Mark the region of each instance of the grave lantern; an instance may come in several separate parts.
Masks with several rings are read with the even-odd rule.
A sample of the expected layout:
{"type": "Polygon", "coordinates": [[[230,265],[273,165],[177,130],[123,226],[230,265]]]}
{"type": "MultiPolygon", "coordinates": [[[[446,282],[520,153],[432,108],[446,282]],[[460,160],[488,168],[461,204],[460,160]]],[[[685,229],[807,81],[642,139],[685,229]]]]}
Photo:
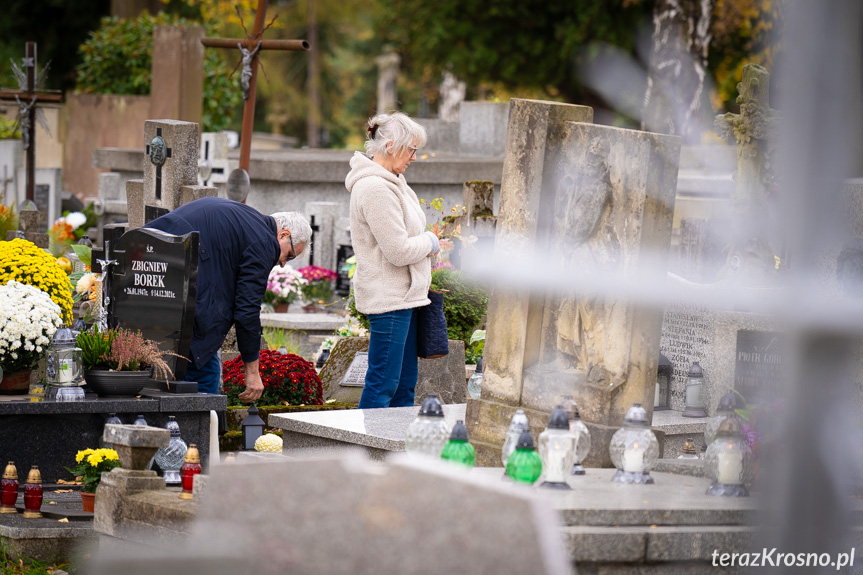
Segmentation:
{"type": "Polygon", "coordinates": [[[670,392],[672,372],[672,363],[662,354],[660,354],[657,372],[657,376],[654,400],[654,411],[661,410],[668,410],[670,407],[670,392]]]}
{"type": "Polygon", "coordinates": [[[190,500],[193,499],[193,488],[194,476],[200,474],[202,469],[200,463],[200,456],[196,444],[190,444],[186,452],[183,464],[180,469],[182,491],[179,496],[180,499],[190,500]]]}
{"type": "Polygon", "coordinates": [[[33,465],[28,475],[27,482],[24,487],[24,499],[25,511],[22,516],[25,518],[42,518],[41,509],[43,498],[43,490],[41,474],[37,466],[33,465]]]}
{"type": "Polygon", "coordinates": [[[699,460],[697,449],[694,444],[691,440],[687,439],[684,443],[681,455],[679,455],[677,459],[682,460],[699,460]]]}
{"type": "Polygon", "coordinates": [[[255,441],[264,434],[265,423],[258,415],[258,410],[254,402],[249,408],[247,417],[243,420],[241,424],[243,443],[243,450],[255,451],[255,441]]]}
{"type": "Polygon", "coordinates": [[[19,483],[17,469],[13,462],[10,460],[4,471],[0,485],[3,489],[0,492],[0,514],[6,514],[17,513],[15,506],[17,500],[19,483]]]}
{"type": "Polygon", "coordinates": [[[187,449],[186,443],[182,440],[179,425],[176,421],[176,417],[170,414],[166,427],[171,433],[171,437],[168,446],[159,448],[154,457],[155,462],[163,472],[164,481],[168,485],[176,485],[181,484],[180,469],[183,463],[187,449]]]}
{"type": "Polygon", "coordinates": [[[429,394],[423,401],[417,416],[409,426],[405,439],[405,450],[409,453],[428,455],[436,459],[440,458],[443,449],[450,436],[450,431],[444,419],[443,407],[435,394],[429,394]]]}
{"type": "Polygon", "coordinates": [[[541,458],[536,451],[535,445],[530,431],[525,429],[520,435],[515,450],[508,459],[506,467],[506,475],[517,482],[532,484],[538,479],[542,471],[542,463],[541,458]]]}
{"type": "Polygon", "coordinates": [[[581,464],[589,453],[591,445],[591,439],[590,432],[586,425],[581,421],[577,404],[571,396],[565,396],[563,407],[567,414],[570,431],[574,434],[576,439],[573,457],[573,464],[570,473],[572,475],[585,475],[585,471],[581,464]]]}
{"type": "Polygon", "coordinates": [[[742,426],[738,418],[728,417],[720,424],[716,438],[709,446],[704,461],[705,474],[715,481],[707,490],[707,495],[722,496],[748,496],[748,491],[745,484],[752,482],[752,457],[750,448],[745,442],[742,433],[742,426]]]}
{"type": "Polygon", "coordinates": [[[46,397],[58,401],[79,401],[84,399],[84,392],[81,387],[83,370],[82,350],[76,346],[76,335],[70,328],[64,326],[57,330],[49,346],[46,361],[46,375],[48,386],[46,397]]]}
{"type": "Polygon", "coordinates": [[[576,444],[576,436],[570,429],[568,418],[563,406],[557,406],[551,413],[547,427],[539,436],[538,440],[540,457],[545,475],[545,481],[539,485],[543,487],[568,490],[570,486],[566,483],[566,479],[569,475],[573,463],[576,444]]]}
{"type": "Polygon", "coordinates": [[[695,361],[691,366],[688,373],[688,378],[685,389],[685,408],[682,414],[685,417],[690,417],[694,418],[707,417],[707,412],[705,411],[703,382],[704,384],[704,374],[699,362],[695,361]]]}
{"type": "Polygon", "coordinates": [[[737,394],[733,391],[729,391],[721,399],[718,405],[716,415],[709,420],[705,428],[704,435],[704,441],[705,449],[715,440],[720,426],[723,421],[730,417],[740,419],[735,410],[743,407],[740,402],[737,394]]]}
{"type": "Polygon", "coordinates": [[[633,484],[650,484],[655,483],[649,473],[659,456],[659,445],[654,433],[650,428],[647,413],[640,403],[635,403],[626,413],[623,427],[613,434],[609,448],[611,459],[618,471],[611,480],[615,482],[633,484]]]}
{"type": "Polygon", "coordinates": [[[522,409],[518,409],[512,417],[505,439],[502,449],[501,457],[504,469],[506,468],[509,457],[515,450],[522,432],[527,431],[529,427],[528,419],[525,413],[522,409]]]}
{"type": "Polygon", "coordinates": [[[449,440],[441,452],[441,459],[454,462],[469,467],[474,467],[476,456],[474,447],[469,443],[468,438],[467,429],[462,420],[458,420],[455,425],[449,440]]]}

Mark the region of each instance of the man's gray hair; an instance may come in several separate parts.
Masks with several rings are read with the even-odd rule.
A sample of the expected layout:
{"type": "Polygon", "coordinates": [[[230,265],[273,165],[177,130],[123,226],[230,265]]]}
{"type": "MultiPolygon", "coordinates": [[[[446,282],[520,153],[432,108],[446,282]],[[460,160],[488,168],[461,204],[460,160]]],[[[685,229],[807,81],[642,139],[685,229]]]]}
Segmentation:
{"type": "Polygon", "coordinates": [[[387,155],[387,143],[391,140],[393,141],[391,153],[397,154],[414,145],[418,148],[422,148],[428,142],[425,128],[401,112],[393,112],[389,114],[379,114],[368,120],[367,129],[367,139],[365,143],[365,148],[368,156],[373,158],[376,154],[387,155]]]}
{"type": "Polygon", "coordinates": [[[305,243],[308,249],[312,234],[312,230],[310,225],[302,213],[298,212],[277,212],[270,215],[275,219],[278,230],[289,230],[291,233],[291,237],[294,244],[305,243]]]}

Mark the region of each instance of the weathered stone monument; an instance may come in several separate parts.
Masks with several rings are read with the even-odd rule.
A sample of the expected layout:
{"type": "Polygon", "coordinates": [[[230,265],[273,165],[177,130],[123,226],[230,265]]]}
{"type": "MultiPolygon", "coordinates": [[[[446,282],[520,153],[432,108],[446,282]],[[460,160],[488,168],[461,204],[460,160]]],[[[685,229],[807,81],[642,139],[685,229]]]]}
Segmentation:
{"type": "Polygon", "coordinates": [[[39,230],[45,226],[40,226],[41,214],[39,210],[21,210],[19,214],[18,231],[12,230],[7,231],[5,240],[9,241],[18,237],[34,243],[38,248],[48,249],[49,243],[49,235],[39,230]]]}
{"type": "Polygon", "coordinates": [[[397,89],[399,70],[399,65],[401,61],[401,57],[396,53],[391,45],[386,45],[383,53],[375,59],[378,69],[377,94],[377,113],[389,113],[397,108],[397,89]]]}
{"type": "MultiPolygon", "coordinates": [[[[529,261],[536,258],[560,269],[579,272],[588,280],[662,279],[670,238],[680,144],[677,137],[592,125],[592,109],[580,106],[514,99],[511,106],[495,245],[495,261],[529,261]]],[[[567,395],[574,396],[593,435],[594,446],[588,463],[608,466],[607,442],[619,427],[626,410],[635,402],[652,407],[658,362],[661,310],[636,305],[622,298],[583,293],[516,291],[495,287],[490,296],[482,398],[468,401],[466,422],[480,462],[486,465],[499,463],[500,448],[512,414],[519,408],[526,410],[535,432],[541,430],[550,411],[567,395]]]]}
{"type": "Polygon", "coordinates": [[[765,220],[768,195],[776,185],[771,159],[779,115],[769,107],[769,74],[765,68],[754,64],[749,64],[743,67],[743,79],[738,85],[740,114],[727,113],[716,117],[715,126],[718,135],[728,143],[737,145],[738,170],[735,176],[736,183],[731,202],[733,215],[727,260],[725,266],[720,272],[720,277],[751,285],[763,285],[775,276],[775,253],[768,242],[765,232],[765,220]]]}
{"type": "Polygon", "coordinates": [[[126,182],[127,203],[130,229],[141,227],[148,222],[180,206],[200,198],[219,195],[216,188],[198,185],[198,157],[199,151],[198,124],[173,120],[149,120],[145,122],[144,135],[146,146],[143,180],[130,180],[126,182]]]}

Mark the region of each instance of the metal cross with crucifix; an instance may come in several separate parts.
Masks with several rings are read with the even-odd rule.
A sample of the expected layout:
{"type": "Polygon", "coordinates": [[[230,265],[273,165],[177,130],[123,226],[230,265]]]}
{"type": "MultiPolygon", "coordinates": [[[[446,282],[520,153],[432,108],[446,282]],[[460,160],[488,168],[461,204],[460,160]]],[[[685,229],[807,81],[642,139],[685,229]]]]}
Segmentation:
{"type": "Polygon", "coordinates": [[[251,143],[255,108],[255,101],[257,82],[257,72],[261,50],[302,51],[308,51],[312,48],[306,40],[262,40],[261,35],[275,21],[275,17],[266,27],[264,25],[268,0],[259,0],[252,33],[241,39],[225,38],[205,38],[200,41],[206,47],[238,49],[241,51],[243,68],[241,74],[241,83],[245,101],[241,137],[241,145],[239,169],[246,174],[232,174],[229,178],[229,189],[232,181],[248,181],[251,143]]]}
{"type": "Polygon", "coordinates": [[[18,90],[0,89],[0,102],[15,103],[19,111],[17,119],[18,126],[22,134],[23,146],[26,151],[26,200],[33,201],[35,186],[35,125],[37,121],[50,136],[47,122],[41,109],[36,107],[37,103],[49,102],[56,103],[62,102],[62,93],[58,91],[47,91],[43,90],[49,66],[45,66],[37,75],[37,46],[35,42],[26,42],[26,55],[22,62],[23,70],[16,65],[13,60],[12,65],[18,84],[18,90]]]}

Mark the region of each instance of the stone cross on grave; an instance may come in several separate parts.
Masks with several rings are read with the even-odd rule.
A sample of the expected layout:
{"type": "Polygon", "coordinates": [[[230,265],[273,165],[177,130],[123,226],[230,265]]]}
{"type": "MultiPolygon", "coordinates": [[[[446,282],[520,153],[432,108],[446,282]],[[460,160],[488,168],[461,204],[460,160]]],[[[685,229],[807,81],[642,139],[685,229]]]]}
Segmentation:
{"type": "Polygon", "coordinates": [[[35,124],[37,120],[50,135],[47,124],[41,109],[36,107],[37,103],[51,102],[56,103],[62,102],[62,93],[58,91],[42,91],[49,66],[44,67],[41,72],[37,74],[37,46],[35,42],[26,42],[26,55],[22,62],[24,70],[19,69],[13,60],[12,65],[18,84],[18,90],[0,89],[0,102],[13,103],[19,108],[18,125],[22,134],[23,146],[26,151],[26,200],[34,201],[35,189],[35,124]]]}
{"type": "Polygon", "coordinates": [[[218,190],[214,187],[198,185],[199,166],[198,161],[199,146],[198,133],[199,127],[197,123],[174,120],[146,120],[144,128],[144,135],[146,154],[143,167],[144,180],[127,180],[126,187],[129,229],[139,228],[156,218],[194,200],[204,197],[218,195],[218,190]]]}
{"type": "Polygon", "coordinates": [[[728,143],[737,145],[738,170],[735,176],[736,185],[732,197],[733,219],[727,261],[719,276],[724,279],[734,278],[748,285],[762,285],[770,280],[775,271],[774,251],[768,243],[764,224],[768,211],[767,201],[776,184],[772,164],[772,155],[779,118],[778,114],[769,107],[769,81],[770,75],[766,69],[757,65],[749,64],[743,67],[742,81],[738,85],[740,114],[728,113],[716,117],[714,124],[717,134],[728,143]]]}
{"type": "Polygon", "coordinates": [[[255,111],[257,72],[261,51],[266,50],[297,51],[308,51],[312,48],[306,40],[261,40],[262,34],[274,22],[275,18],[265,27],[264,23],[269,0],[259,0],[252,33],[241,39],[227,38],[205,38],[200,41],[206,47],[239,49],[243,56],[242,84],[245,102],[240,142],[241,146],[239,169],[245,173],[237,175],[232,173],[228,182],[228,198],[244,202],[249,189],[248,178],[252,134],[255,111]]]}
{"type": "Polygon", "coordinates": [[[162,137],[162,127],[156,127],[156,135],[150,143],[146,145],[146,154],[152,164],[156,166],[155,187],[155,198],[160,201],[162,198],[162,167],[168,158],[172,157],[172,149],[168,147],[165,141],[162,137]]]}

